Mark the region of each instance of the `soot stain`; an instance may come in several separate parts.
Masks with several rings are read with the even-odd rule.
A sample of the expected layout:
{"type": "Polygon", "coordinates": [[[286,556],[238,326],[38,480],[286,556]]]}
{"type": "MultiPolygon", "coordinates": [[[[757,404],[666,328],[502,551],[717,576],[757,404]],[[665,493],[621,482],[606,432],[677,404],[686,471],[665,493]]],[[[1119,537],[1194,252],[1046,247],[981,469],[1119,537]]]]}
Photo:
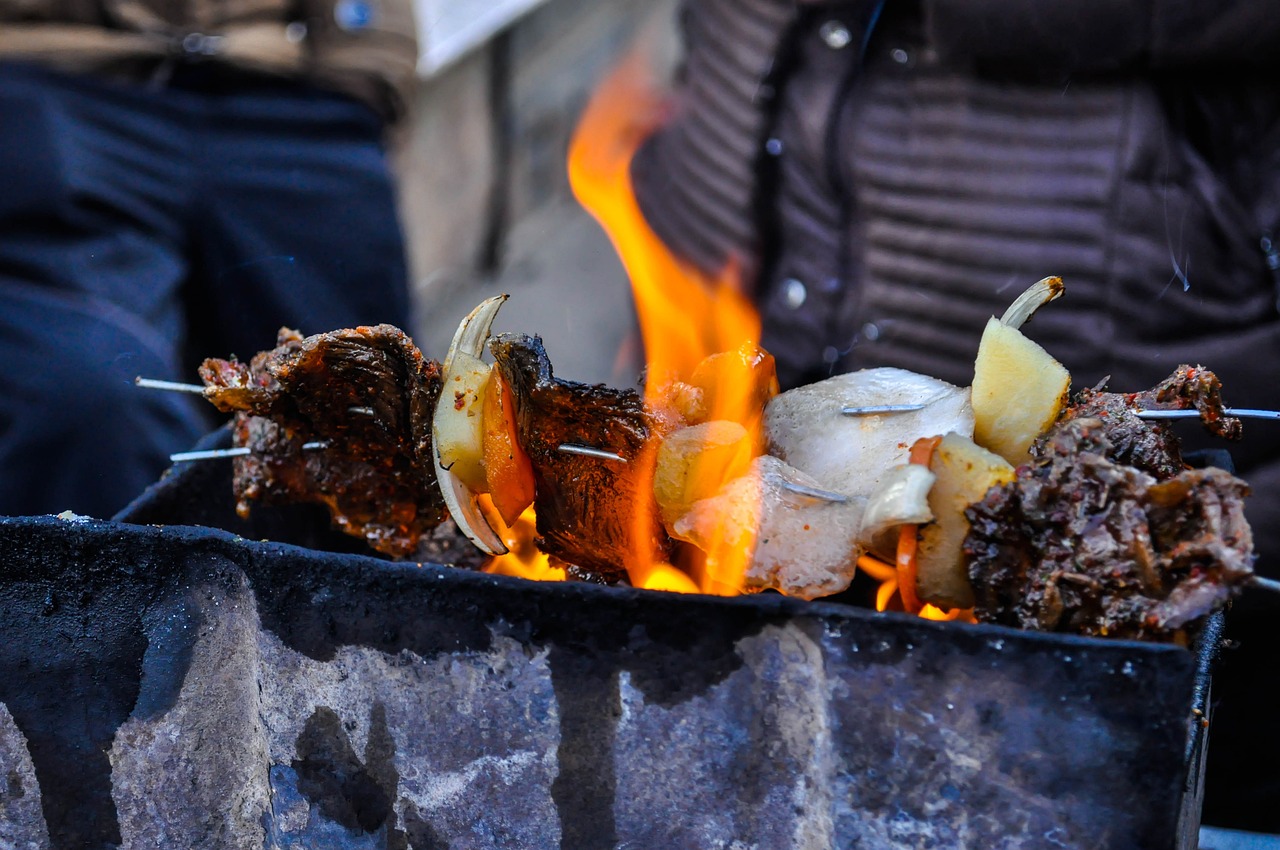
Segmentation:
{"type": "Polygon", "coordinates": [[[117,731],[138,707],[146,669],[150,693],[142,708],[146,717],[165,712],[174,703],[190,662],[190,641],[195,630],[180,626],[191,613],[174,595],[173,565],[127,535],[108,533],[100,523],[83,525],[43,518],[31,520],[0,520],[0,668],[0,696],[25,738],[41,794],[42,809],[52,849],[115,846],[122,841],[118,814],[111,791],[110,751],[117,731]],[[157,651],[148,659],[153,640],[157,651]],[[157,622],[154,611],[165,611],[157,622]]]}
{"type": "Polygon", "coordinates": [[[318,706],[306,723],[296,742],[297,757],[291,765],[298,777],[298,789],[312,807],[331,820],[350,830],[373,834],[385,824],[388,828],[388,848],[408,848],[408,837],[394,827],[393,806],[399,778],[394,766],[394,742],[387,725],[385,707],[377,701],[371,714],[369,737],[363,760],[358,756],[337,713],[329,707],[318,706]]]}
{"type": "Polygon", "coordinates": [[[591,657],[553,647],[549,657],[549,665],[560,714],[560,742],[557,757],[559,770],[551,788],[551,796],[556,806],[561,826],[561,847],[567,850],[610,850],[617,846],[617,831],[613,808],[617,784],[613,752],[618,720],[621,713],[618,672],[614,666],[591,657]]]}
{"type": "Polygon", "coordinates": [[[452,850],[447,840],[437,832],[433,825],[422,816],[414,803],[406,801],[404,808],[404,827],[408,842],[408,850],[452,850]]]}

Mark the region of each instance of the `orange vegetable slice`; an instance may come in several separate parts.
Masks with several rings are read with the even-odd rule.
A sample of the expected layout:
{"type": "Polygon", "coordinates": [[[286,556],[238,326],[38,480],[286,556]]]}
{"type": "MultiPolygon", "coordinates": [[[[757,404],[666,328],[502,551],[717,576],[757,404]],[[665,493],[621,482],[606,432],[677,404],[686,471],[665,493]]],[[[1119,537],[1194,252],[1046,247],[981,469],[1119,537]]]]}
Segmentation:
{"type": "Polygon", "coordinates": [[[535,491],[533,469],[530,459],[518,442],[513,397],[498,371],[494,371],[485,389],[483,401],[483,455],[487,490],[495,508],[507,527],[512,526],[534,499],[535,491]]]}
{"type": "MultiPolygon", "coordinates": [[[[910,613],[918,613],[923,606],[916,594],[918,564],[917,559],[919,536],[919,527],[913,523],[901,526],[896,556],[896,567],[899,593],[905,610],[910,613]]],[[[942,440],[941,436],[919,438],[912,446],[908,462],[928,467],[934,450],[942,440]]]]}

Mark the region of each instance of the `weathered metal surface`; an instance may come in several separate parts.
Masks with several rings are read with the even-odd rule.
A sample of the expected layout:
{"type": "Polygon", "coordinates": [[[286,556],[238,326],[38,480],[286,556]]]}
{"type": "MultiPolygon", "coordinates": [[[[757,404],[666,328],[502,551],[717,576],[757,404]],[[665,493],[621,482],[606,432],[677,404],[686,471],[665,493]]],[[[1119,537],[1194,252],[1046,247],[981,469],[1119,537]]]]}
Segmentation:
{"type": "Polygon", "coordinates": [[[545,584],[249,541],[206,529],[149,527],[47,518],[0,519],[0,847],[71,847],[630,848],[1032,847],[1165,848],[1176,845],[1195,664],[1191,654],[1179,648],[1059,637],[924,621],[772,596],[723,600],[573,584],[545,584]]]}

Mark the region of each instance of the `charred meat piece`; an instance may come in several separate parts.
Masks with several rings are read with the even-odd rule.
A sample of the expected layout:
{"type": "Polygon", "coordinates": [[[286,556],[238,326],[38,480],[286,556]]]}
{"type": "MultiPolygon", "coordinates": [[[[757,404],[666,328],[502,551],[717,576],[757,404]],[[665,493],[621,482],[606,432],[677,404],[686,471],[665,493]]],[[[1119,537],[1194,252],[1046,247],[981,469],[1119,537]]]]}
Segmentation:
{"type": "Polygon", "coordinates": [[[1088,418],[1101,420],[1110,447],[1108,457],[1118,463],[1133,466],[1163,480],[1173,477],[1184,469],[1177,437],[1166,424],[1140,419],[1134,411],[1197,409],[1205,428],[1217,436],[1237,440],[1241,432],[1241,420],[1224,415],[1219,381],[1214,373],[1201,367],[1182,365],[1169,377],[1152,389],[1139,393],[1109,393],[1097,388],[1083,390],[1064,413],[1060,421],[1088,418]]]}
{"type": "Polygon", "coordinates": [[[1076,419],[1058,425],[1041,441],[1037,460],[1020,468],[1014,482],[990,489],[985,498],[965,511],[972,527],[964,545],[980,620],[1031,629],[1136,638],[1165,637],[1221,605],[1252,576],[1252,535],[1242,512],[1247,484],[1222,470],[1185,470],[1162,482],[1140,470],[1114,462],[1109,426],[1098,419],[1076,419]]]}
{"type": "Polygon", "coordinates": [[[517,435],[533,466],[539,550],[606,580],[622,579],[625,567],[641,552],[652,551],[659,561],[668,557],[672,543],[660,524],[652,484],[652,470],[659,439],[670,429],[663,419],[647,409],[637,391],[556,380],[540,338],[521,335],[500,335],[489,342],[496,364],[515,399],[517,435]],[[585,446],[620,455],[625,461],[562,452],[559,447],[565,444],[585,446]]]}
{"type": "Polygon", "coordinates": [[[304,338],[295,332],[282,330],[277,349],[259,354],[247,365],[234,361],[208,359],[199,369],[209,398],[220,410],[237,412],[236,444],[253,449],[250,455],[236,459],[234,483],[238,512],[248,514],[253,502],[326,504],[335,525],[348,534],[365,538],[374,549],[399,558],[414,554],[420,539],[446,517],[431,459],[431,415],[440,392],[440,365],[425,358],[404,333],[390,324],[337,331],[304,338]],[[323,442],[322,450],[303,451],[306,442],[323,442]]]}

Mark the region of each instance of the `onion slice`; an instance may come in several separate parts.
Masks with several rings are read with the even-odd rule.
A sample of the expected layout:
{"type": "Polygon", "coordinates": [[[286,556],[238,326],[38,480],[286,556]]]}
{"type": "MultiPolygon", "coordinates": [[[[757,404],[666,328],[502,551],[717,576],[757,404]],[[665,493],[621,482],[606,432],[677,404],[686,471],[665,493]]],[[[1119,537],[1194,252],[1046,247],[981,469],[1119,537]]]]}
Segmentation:
{"type": "MultiPolygon", "coordinates": [[[[496,314],[508,296],[504,294],[488,299],[475,308],[459,325],[443,364],[443,385],[446,389],[441,395],[433,416],[433,460],[441,494],[450,513],[458,527],[479,549],[492,556],[504,554],[508,551],[499,534],[493,529],[477,501],[476,493],[440,462],[440,419],[448,414],[455,401],[448,389],[453,383],[459,369],[472,369],[483,353],[496,314]]],[[[482,429],[482,419],[477,417],[475,428],[482,429]]]]}
{"type": "Polygon", "coordinates": [[[1062,296],[1066,288],[1060,277],[1049,276],[1033,284],[1014,301],[1001,317],[1000,323],[1017,330],[1029,320],[1038,308],[1062,296]]]}
{"type": "Polygon", "coordinates": [[[936,479],[936,475],[926,466],[915,463],[897,465],[886,472],[867,502],[859,535],[859,543],[869,549],[875,549],[874,544],[882,534],[903,524],[920,525],[934,520],[934,515],[928,503],[928,494],[936,479]]]}

